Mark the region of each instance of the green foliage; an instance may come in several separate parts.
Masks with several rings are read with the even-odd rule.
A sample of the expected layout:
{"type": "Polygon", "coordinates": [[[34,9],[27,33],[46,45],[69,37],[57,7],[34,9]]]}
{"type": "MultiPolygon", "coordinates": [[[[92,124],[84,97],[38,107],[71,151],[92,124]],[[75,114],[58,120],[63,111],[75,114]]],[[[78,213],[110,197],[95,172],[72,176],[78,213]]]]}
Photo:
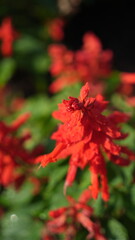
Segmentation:
{"type": "Polygon", "coordinates": [[[115,108],[121,111],[126,112],[132,114],[133,114],[134,111],[133,107],[129,106],[126,102],[125,100],[124,102],[124,98],[119,94],[113,94],[111,98],[111,101],[115,108]]]}
{"type": "Polygon", "coordinates": [[[29,215],[27,212],[27,215],[25,210],[18,209],[20,210],[18,211],[10,212],[4,216],[2,223],[2,234],[1,236],[2,240],[18,240],[18,236],[20,240],[24,240],[28,239],[31,240],[35,240],[40,239],[40,233],[42,224],[40,222],[34,221],[33,220],[29,215]]]}
{"type": "Polygon", "coordinates": [[[31,53],[37,52],[41,50],[43,48],[41,48],[42,46],[40,41],[31,36],[24,36],[22,37],[16,41],[14,49],[15,49],[15,53],[16,52],[19,54],[25,55],[29,55],[31,53]]]}
{"type": "Polygon", "coordinates": [[[108,226],[110,233],[112,236],[110,239],[117,240],[127,240],[129,239],[127,230],[126,229],[120,222],[115,219],[110,219],[108,222],[108,226]]]}
{"type": "Polygon", "coordinates": [[[120,73],[117,71],[113,71],[109,77],[110,78],[106,79],[106,93],[107,97],[110,97],[111,95],[112,94],[116,91],[120,83],[120,75],[119,77],[120,73]]]}
{"type": "Polygon", "coordinates": [[[1,198],[0,202],[1,202],[7,207],[17,208],[17,207],[21,208],[20,207],[28,204],[32,198],[32,186],[30,184],[26,183],[25,183],[19,191],[15,191],[15,189],[11,188],[9,188],[5,191],[4,192],[1,198]],[[28,193],[28,194],[25,193],[29,192],[28,193]]]}
{"type": "Polygon", "coordinates": [[[16,64],[14,60],[15,59],[10,58],[6,58],[2,60],[1,59],[0,66],[0,87],[4,86],[12,77],[15,71],[16,64]]]}
{"type": "Polygon", "coordinates": [[[48,71],[48,69],[50,65],[50,60],[48,56],[44,54],[40,54],[38,57],[37,55],[35,59],[34,57],[33,64],[33,69],[38,73],[43,73],[47,71],[48,71]]]}

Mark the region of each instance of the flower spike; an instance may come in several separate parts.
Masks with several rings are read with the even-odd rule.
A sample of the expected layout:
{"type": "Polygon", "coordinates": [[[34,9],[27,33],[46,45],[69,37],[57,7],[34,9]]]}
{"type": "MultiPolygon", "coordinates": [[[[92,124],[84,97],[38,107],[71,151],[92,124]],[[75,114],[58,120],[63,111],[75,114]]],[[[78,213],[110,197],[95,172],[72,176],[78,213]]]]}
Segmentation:
{"type": "Polygon", "coordinates": [[[78,99],[73,97],[69,97],[69,100],[64,100],[59,106],[59,110],[53,113],[53,117],[60,120],[62,123],[58,128],[58,130],[52,134],[52,139],[56,140],[56,146],[52,152],[46,155],[38,157],[36,161],[41,163],[44,168],[48,163],[57,161],[60,159],[70,156],[69,164],[69,168],[64,186],[64,194],[66,194],[66,190],[68,186],[71,186],[76,176],[78,168],[84,169],[88,165],[91,175],[91,183],[90,187],[91,195],[95,200],[98,196],[99,192],[101,192],[102,197],[105,201],[109,201],[109,193],[107,176],[105,154],[109,161],[110,160],[114,163],[121,166],[125,166],[129,165],[134,158],[134,154],[128,149],[124,146],[117,145],[115,141],[125,138],[127,135],[122,133],[120,130],[120,126],[119,124],[128,120],[129,116],[123,113],[115,112],[106,117],[102,113],[105,108],[106,110],[107,103],[101,95],[94,98],[89,97],[89,93],[90,91],[88,82],[82,88],[78,99]]]}

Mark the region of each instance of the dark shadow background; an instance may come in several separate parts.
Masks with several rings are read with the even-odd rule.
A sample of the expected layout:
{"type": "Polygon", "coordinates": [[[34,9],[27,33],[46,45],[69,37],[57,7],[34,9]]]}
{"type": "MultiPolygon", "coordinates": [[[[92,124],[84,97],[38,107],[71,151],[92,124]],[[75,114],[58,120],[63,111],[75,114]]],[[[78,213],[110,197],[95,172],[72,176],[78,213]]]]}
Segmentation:
{"type": "Polygon", "coordinates": [[[65,30],[65,43],[74,49],[78,49],[81,45],[81,41],[83,34],[87,31],[93,31],[101,39],[104,48],[108,48],[114,51],[114,68],[123,71],[131,71],[131,72],[135,71],[135,1],[123,1],[119,0],[115,1],[116,0],[110,1],[97,0],[90,3],[88,0],[86,4],[85,0],[81,5],[77,13],[73,16],[71,18],[65,30]]]}

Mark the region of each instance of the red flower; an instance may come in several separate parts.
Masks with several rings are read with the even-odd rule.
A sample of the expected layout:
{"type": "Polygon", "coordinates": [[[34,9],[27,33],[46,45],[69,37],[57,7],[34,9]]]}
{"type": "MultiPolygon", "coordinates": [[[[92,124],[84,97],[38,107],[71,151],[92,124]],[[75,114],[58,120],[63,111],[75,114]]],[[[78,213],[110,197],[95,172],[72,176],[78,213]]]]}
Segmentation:
{"type": "Polygon", "coordinates": [[[65,158],[70,155],[69,168],[65,184],[65,192],[67,186],[71,185],[75,178],[78,167],[84,169],[87,165],[91,173],[91,184],[90,188],[92,193],[93,198],[97,198],[99,192],[100,190],[102,194],[102,198],[106,201],[109,199],[107,175],[106,170],[106,165],[104,157],[105,153],[109,160],[119,165],[124,166],[128,165],[133,157],[132,152],[125,147],[122,147],[115,143],[114,140],[119,140],[125,138],[127,135],[121,133],[120,129],[119,124],[128,120],[128,116],[124,113],[116,112],[108,116],[102,115],[102,111],[106,108],[107,102],[103,100],[103,96],[99,95],[95,98],[89,97],[89,87],[87,82],[83,88],[82,88],[79,99],[71,97],[69,97],[69,100],[64,100],[59,106],[59,110],[54,112],[53,116],[63,122],[59,127],[57,131],[52,135],[52,139],[56,140],[56,146],[52,152],[46,155],[41,156],[36,159],[37,162],[41,162],[41,166],[45,167],[48,163],[57,161],[59,159],[65,158]]]}
{"type": "Polygon", "coordinates": [[[59,41],[63,39],[64,35],[63,26],[64,28],[65,23],[62,19],[58,18],[56,18],[49,22],[48,26],[48,30],[49,34],[51,37],[53,39],[57,41],[59,41]]]}
{"type": "Polygon", "coordinates": [[[74,52],[69,50],[63,45],[51,45],[48,50],[52,60],[52,64],[50,70],[51,74],[55,77],[56,77],[56,80],[51,84],[50,89],[51,92],[56,92],[60,90],[64,87],[79,81],[88,82],[94,82],[102,78],[105,78],[110,74],[111,68],[112,52],[109,50],[102,51],[102,46],[100,41],[95,35],[91,33],[88,33],[84,35],[83,42],[83,46],[81,50],[74,52]]]}
{"type": "Polygon", "coordinates": [[[130,73],[122,72],[120,75],[120,79],[121,83],[119,88],[119,92],[123,94],[125,98],[125,101],[130,105],[134,107],[135,105],[135,99],[134,95],[135,87],[135,73],[130,73]]]}
{"type": "Polygon", "coordinates": [[[12,55],[12,49],[13,41],[20,35],[13,29],[12,25],[11,18],[5,18],[2,23],[2,24],[0,28],[0,38],[2,41],[1,49],[2,53],[4,56],[8,56],[12,55]]]}
{"type": "MultiPolygon", "coordinates": [[[[65,238],[63,239],[68,240],[75,239],[76,234],[79,230],[79,226],[81,225],[87,230],[89,234],[88,233],[87,239],[103,240],[107,240],[106,239],[102,233],[101,230],[100,224],[96,222],[93,222],[90,218],[93,214],[93,209],[89,206],[87,204],[88,200],[92,197],[89,190],[85,190],[77,202],[71,197],[69,195],[67,198],[69,202],[69,206],[67,207],[63,207],[53,211],[50,211],[49,214],[52,219],[47,222],[45,229],[47,234],[46,236],[50,236],[54,236],[54,234],[64,234],[65,238]]],[[[47,240],[47,238],[45,237],[42,239],[47,240]]]]}
{"type": "Polygon", "coordinates": [[[124,72],[120,74],[120,76],[121,82],[127,84],[125,83],[130,84],[135,84],[135,73],[130,73],[124,72]]]}
{"type": "MultiPolygon", "coordinates": [[[[24,142],[30,138],[31,137],[30,133],[26,132],[23,136],[19,137],[15,136],[16,131],[27,121],[30,116],[31,115],[27,113],[20,116],[9,126],[0,120],[0,174],[0,184],[6,187],[10,184],[14,183],[17,189],[23,182],[25,179],[27,175],[28,179],[29,177],[30,170],[27,171],[27,167],[34,163],[33,159],[35,159],[33,158],[42,152],[43,151],[38,151],[38,148],[37,148],[30,152],[24,148],[24,142]],[[22,169],[19,173],[18,170],[22,167],[26,170],[22,172],[22,169]]],[[[37,191],[38,185],[38,178],[36,182],[36,187],[35,191],[37,191]]],[[[33,176],[30,180],[35,182],[34,178],[33,176]]]]}
{"type": "Polygon", "coordinates": [[[134,91],[135,77],[135,73],[130,73],[122,72],[120,75],[121,86],[120,87],[120,92],[124,94],[125,95],[130,96],[132,95],[134,91]]]}
{"type": "Polygon", "coordinates": [[[54,237],[50,235],[49,237],[49,235],[45,235],[42,240],[55,240],[55,238],[54,237]]]}

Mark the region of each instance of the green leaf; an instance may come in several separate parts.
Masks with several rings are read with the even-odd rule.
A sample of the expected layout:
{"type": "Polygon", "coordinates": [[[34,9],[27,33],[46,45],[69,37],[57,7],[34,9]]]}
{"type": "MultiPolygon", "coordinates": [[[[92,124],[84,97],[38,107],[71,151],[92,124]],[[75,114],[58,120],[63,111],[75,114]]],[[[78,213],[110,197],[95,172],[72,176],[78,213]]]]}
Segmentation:
{"type": "Polygon", "coordinates": [[[40,55],[35,57],[33,61],[33,66],[34,70],[35,70],[39,73],[43,73],[47,71],[48,71],[50,63],[50,58],[48,56],[44,54],[45,55],[40,55]]]}
{"type": "Polygon", "coordinates": [[[135,208],[135,185],[133,185],[131,189],[131,201],[135,208]]]}
{"type": "Polygon", "coordinates": [[[110,94],[114,93],[120,82],[120,75],[119,77],[120,73],[117,71],[113,71],[115,72],[112,72],[111,76],[108,76],[110,77],[106,79],[106,88],[107,96],[110,96],[110,94]]]}
{"type": "Polygon", "coordinates": [[[135,129],[128,124],[123,124],[122,128],[122,132],[126,133],[127,134],[129,135],[124,139],[119,141],[120,144],[123,145],[127,146],[128,147],[133,150],[135,150],[135,143],[134,145],[135,141],[135,129]]]}
{"type": "Polygon", "coordinates": [[[36,39],[31,36],[30,36],[27,35],[23,36],[15,42],[14,46],[15,52],[19,53],[20,55],[20,53],[24,55],[24,54],[28,54],[32,52],[34,52],[41,51],[43,47],[40,41],[36,39]]]}
{"type": "Polygon", "coordinates": [[[61,207],[68,206],[69,204],[66,198],[63,193],[63,183],[60,182],[60,183],[56,185],[57,186],[53,189],[54,190],[50,192],[50,193],[49,195],[49,191],[47,191],[44,193],[48,198],[50,206],[49,210],[53,210],[61,207]],[[47,195],[48,193],[48,197],[47,195]],[[54,197],[51,197],[52,196],[54,197]]]}
{"type": "Polygon", "coordinates": [[[18,211],[10,212],[7,214],[5,214],[2,223],[2,227],[1,236],[0,236],[2,240],[18,240],[18,236],[19,238],[19,240],[27,240],[25,239],[31,240],[35,240],[40,239],[41,233],[41,227],[42,227],[41,223],[32,219],[28,213],[23,213],[22,209],[18,211]]]}
{"type": "Polygon", "coordinates": [[[55,170],[53,166],[51,173],[50,171],[50,178],[48,186],[48,190],[51,190],[53,188],[62,181],[63,181],[64,177],[65,178],[67,171],[67,166],[60,166],[59,168],[55,168],[55,170]]]}
{"type": "Polygon", "coordinates": [[[16,65],[14,60],[11,58],[7,58],[3,59],[0,63],[0,86],[3,86],[10,80],[14,73],[16,65]]]}
{"type": "Polygon", "coordinates": [[[133,114],[134,112],[133,107],[129,106],[124,99],[120,94],[113,94],[111,98],[111,103],[119,110],[124,111],[122,112],[127,112],[133,114]]]}
{"type": "Polygon", "coordinates": [[[31,183],[25,182],[21,188],[17,191],[12,187],[6,189],[6,190],[1,197],[0,202],[5,205],[8,206],[16,208],[21,206],[22,205],[28,204],[33,196],[32,195],[32,191],[33,187],[31,183]]]}
{"type": "Polygon", "coordinates": [[[124,183],[125,186],[130,186],[132,183],[134,172],[135,167],[134,163],[129,164],[131,165],[122,168],[121,170],[123,175],[124,183]]]}
{"type": "Polygon", "coordinates": [[[127,230],[126,229],[119,221],[115,219],[111,219],[110,221],[109,219],[108,226],[109,230],[112,236],[112,238],[110,239],[117,240],[127,240],[129,239],[127,230]]]}
{"type": "Polygon", "coordinates": [[[103,216],[105,210],[103,201],[101,197],[102,196],[98,196],[98,198],[97,199],[93,201],[93,205],[94,213],[96,216],[101,217],[103,216]]]}

